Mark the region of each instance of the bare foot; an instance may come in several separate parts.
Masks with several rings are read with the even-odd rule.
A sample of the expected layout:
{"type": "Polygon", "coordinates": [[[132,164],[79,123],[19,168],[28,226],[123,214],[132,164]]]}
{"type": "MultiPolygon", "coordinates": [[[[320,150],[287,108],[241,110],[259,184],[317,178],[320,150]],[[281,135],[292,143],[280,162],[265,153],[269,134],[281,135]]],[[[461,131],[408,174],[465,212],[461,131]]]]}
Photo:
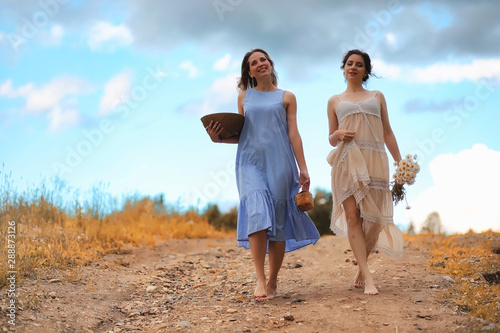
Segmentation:
{"type": "Polygon", "coordinates": [[[375,288],[377,287],[369,288],[367,287],[369,286],[365,287],[365,289],[364,294],[369,295],[378,295],[379,293],[377,289],[375,288]]]}
{"type": "Polygon", "coordinates": [[[370,277],[365,280],[365,289],[364,294],[369,295],[376,295],[379,293],[371,277],[370,277]]]}
{"type": "Polygon", "coordinates": [[[267,298],[266,287],[264,282],[259,282],[261,281],[257,280],[256,287],[254,293],[254,297],[258,298],[256,299],[258,300],[267,298]]]}
{"type": "Polygon", "coordinates": [[[270,284],[272,283],[268,283],[266,290],[267,292],[267,300],[273,299],[276,296],[277,292],[277,285],[276,283],[270,284]]]}
{"type": "Polygon", "coordinates": [[[356,288],[360,288],[364,286],[365,284],[364,277],[360,270],[359,271],[359,267],[356,275],[354,278],[353,286],[356,288]]]}

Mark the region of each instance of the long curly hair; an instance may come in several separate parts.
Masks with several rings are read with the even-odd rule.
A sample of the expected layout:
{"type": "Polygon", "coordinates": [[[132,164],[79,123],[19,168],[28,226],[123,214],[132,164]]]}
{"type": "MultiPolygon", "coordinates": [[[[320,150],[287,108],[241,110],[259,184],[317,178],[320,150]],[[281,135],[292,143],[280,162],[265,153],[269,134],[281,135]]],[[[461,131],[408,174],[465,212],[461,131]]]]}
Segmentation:
{"type": "Polygon", "coordinates": [[[256,48],[251,50],[252,51],[247,52],[243,58],[241,65],[241,76],[238,81],[237,87],[242,90],[246,90],[257,86],[257,82],[255,78],[251,78],[249,74],[250,69],[249,60],[250,57],[253,53],[258,52],[263,53],[272,66],[272,70],[271,74],[272,82],[276,87],[278,82],[277,74],[274,68],[274,63],[267,52],[260,48],[256,48]]]}

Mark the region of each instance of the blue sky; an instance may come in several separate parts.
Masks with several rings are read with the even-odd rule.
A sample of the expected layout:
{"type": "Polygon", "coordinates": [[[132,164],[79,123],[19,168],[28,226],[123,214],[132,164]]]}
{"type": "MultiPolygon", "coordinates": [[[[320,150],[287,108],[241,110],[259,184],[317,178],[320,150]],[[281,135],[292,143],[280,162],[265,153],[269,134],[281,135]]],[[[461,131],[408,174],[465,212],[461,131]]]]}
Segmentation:
{"type": "Polygon", "coordinates": [[[105,1],[40,0],[40,1],[0,1],[0,161],[3,165],[2,173],[11,173],[14,182],[20,190],[58,175],[73,190],[84,192],[97,184],[106,184],[107,192],[118,198],[129,193],[148,195],[164,194],[165,198],[179,207],[198,206],[213,202],[226,209],[237,205],[238,198],[234,174],[235,145],[213,144],[201,126],[200,117],[212,112],[236,112],[236,84],[242,57],[250,48],[265,48],[276,63],[280,88],[292,91],[298,99],[298,121],[313,187],[330,190],[330,168],[325,159],[329,151],[326,104],[329,97],[346,89],[339,62],[349,48],[360,48],[370,53],[377,78],[370,79],[366,89],[382,91],[387,99],[390,120],[402,153],[417,154],[421,169],[415,184],[407,188],[410,211],[400,204],[395,210],[395,222],[404,227],[412,220],[418,227],[430,212],[438,211],[448,232],[480,231],[490,228],[500,231],[500,213],[495,207],[500,181],[493,176],[500,165],[500,137],[498,129],[500,97],[499,8],[493,1],[357,1],[277,1],[105,1]]]}

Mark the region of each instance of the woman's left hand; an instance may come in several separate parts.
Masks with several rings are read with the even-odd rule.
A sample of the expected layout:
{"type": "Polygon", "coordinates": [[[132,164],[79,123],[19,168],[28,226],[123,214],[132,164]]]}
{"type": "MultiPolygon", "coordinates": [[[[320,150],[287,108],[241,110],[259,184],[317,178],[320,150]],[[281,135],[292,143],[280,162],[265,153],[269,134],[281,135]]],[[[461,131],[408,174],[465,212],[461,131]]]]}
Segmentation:
{"type": "Polygon", "coordinates": [[[310,178],[308,172],[306,171],[300,171],[299,180],[299,184],[302,188],[302,191],[309,191],[310,182],[310,178]]]}
{"type": "Polygon", "coordinates": [[[219,135],[222,131],[223,130],[222,126],[219,122],[211,120],[209,124],[206,128],[206,130],[208,134],[213,142],[221,142],[220,136],[219,135]]]}

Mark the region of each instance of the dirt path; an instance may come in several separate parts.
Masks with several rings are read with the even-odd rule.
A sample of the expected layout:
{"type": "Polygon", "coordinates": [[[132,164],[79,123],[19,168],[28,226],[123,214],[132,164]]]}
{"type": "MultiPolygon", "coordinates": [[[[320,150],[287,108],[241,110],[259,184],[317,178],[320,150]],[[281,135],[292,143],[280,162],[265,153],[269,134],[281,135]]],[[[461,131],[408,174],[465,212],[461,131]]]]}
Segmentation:
{"type": "MultiPolygon", "coordinates": [[[[363,290],[349,287],[356,270],[347,239],[326,235],[315,245],[287,254],[280,275],[279,296],[269,302],[257,303],[253,300],[254,272],[250,252],[236,246],[234,239],[174,240],[153,248],[133,248],[118,254],[108,255],[90,266],[82,268],[77,274],[64,277],[56,271],[37,281],[24,281],[18,292],[24,304],[17,314],[15,332],[292,332],[469,332],[473,324],[466,315],[457,311],[452,303],[438,297],[439,289],[447,282],[446,277],[425,269],[427,254],[406,246],[403,260],[395,260],[383,254],[376,254],[371,257],[370,264],[380,294],[376,296],[364,296],[363,290]]],[[[6,317],[1,317],[5,321],[0,324],[3,330],[10,329],[6,317]]]]}

